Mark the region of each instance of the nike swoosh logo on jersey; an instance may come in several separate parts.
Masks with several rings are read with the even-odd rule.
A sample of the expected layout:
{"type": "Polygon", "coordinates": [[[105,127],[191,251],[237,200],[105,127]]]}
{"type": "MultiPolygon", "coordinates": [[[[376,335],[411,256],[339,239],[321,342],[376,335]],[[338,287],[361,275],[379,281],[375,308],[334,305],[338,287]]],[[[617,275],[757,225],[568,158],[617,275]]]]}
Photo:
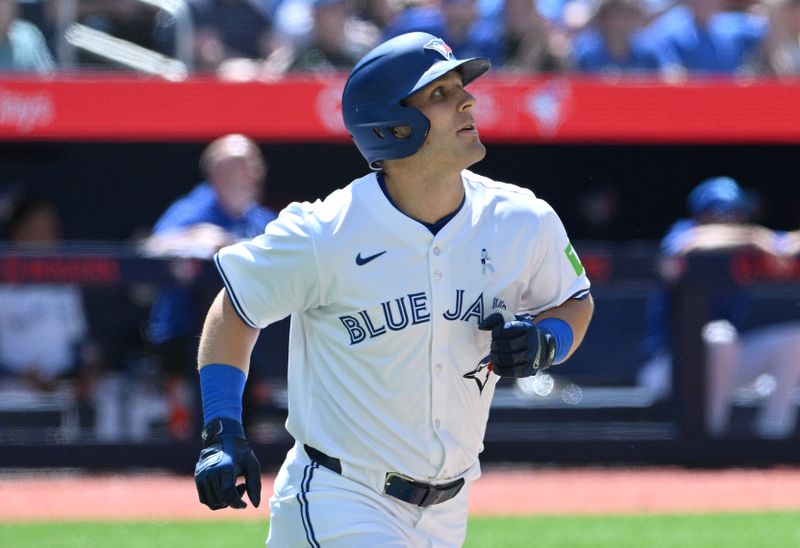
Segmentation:
{"type": "Polygon", "coordinates": [[[357,265],[361,266],[366,264],[384,254],[388,251],[386,250],[367,257],[362,257],[360,251],[357,255],[355,261],[357,265]]]}

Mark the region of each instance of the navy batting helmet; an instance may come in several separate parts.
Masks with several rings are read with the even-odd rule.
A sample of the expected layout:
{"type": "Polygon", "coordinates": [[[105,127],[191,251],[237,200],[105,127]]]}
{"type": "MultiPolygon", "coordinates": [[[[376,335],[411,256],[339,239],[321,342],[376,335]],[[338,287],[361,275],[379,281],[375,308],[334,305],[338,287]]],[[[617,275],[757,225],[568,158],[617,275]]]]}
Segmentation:
{"type": "Polygon", "coordinates": [[[489,70],[491,62],[484,58],[457,59],[448,45],[441,39],[424,32],[412,32],[395,37],[378,46],[363,57],[352,70],[345,85],[342,98],[342,111],[345,125],[360,152],[366,159],[372,169],[380,169],[380,160],[405,158],[415,153],[422,145],[430,127],[430,121],[416,108],[403,105],[402,101],[434,80],[454,69],[458,69],[466,85],[489,70]],[[391,128],[408,126],[412,130],[408,136],[395,135],[391,128]]]}

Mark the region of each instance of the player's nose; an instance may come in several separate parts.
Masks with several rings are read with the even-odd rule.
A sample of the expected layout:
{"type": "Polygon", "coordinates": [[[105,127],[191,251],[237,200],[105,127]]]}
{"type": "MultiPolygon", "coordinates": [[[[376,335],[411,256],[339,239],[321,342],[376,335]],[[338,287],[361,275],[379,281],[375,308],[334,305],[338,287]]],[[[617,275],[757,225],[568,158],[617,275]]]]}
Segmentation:
{"type": "Polygon", "coordinates": [[[459,110],[463,111],[472,109],[475,105],[477,101],[476,99],[470,92],[463,88],[461,88],[463,95],[462,99],[459,103],[459,110]]]}

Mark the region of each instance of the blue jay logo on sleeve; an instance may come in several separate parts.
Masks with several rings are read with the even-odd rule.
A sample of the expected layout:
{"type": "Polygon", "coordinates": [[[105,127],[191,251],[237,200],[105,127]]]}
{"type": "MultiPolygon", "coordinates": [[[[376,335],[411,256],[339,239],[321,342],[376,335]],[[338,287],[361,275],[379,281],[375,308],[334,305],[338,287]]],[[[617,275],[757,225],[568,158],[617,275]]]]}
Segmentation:
{"type": "Polygon", "coordinates": [[[484,247],[481,251],[481,256],[482,274],[485,275],[488,269],[491,273],[495,273],[495,268],[491,263],[491,259],[487,251],[484,247]]]}
{"type": "Polygon", "coordinates": [[[441,38],[437,38],[432,40],[425,44],[424,49],[428,49],[437,52],[443,56],[447,60],[449,60],[453,54],[452,50],[441,38]]]}

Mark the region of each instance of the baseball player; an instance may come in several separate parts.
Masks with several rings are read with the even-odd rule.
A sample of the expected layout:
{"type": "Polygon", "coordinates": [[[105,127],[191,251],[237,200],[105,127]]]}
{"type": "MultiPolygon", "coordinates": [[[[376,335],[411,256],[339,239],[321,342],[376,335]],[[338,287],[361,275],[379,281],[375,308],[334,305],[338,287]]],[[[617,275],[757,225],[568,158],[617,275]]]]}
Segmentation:
{"type": "Polygon", "coordinates": [[[226,286],[209,311],[200,344],[199,365],[205,420],[204,445],[195,473],[200,500],[211,508],[244,507],[244,491],[255,506],[260,500],[259,465],[243,434],[241,400],[251,350],[260,328],[291,314],[288,430],[296,441],[277,476],[270,504],[269,546],[459,546],[466,536],[468,486],[480,475],[479,456],[495,385],[500,377],[525,377],[566,360],[583,339],[593,308],[587,276],[557,214],[529,190],[493,181],[465,169],[485,157],[473,112],[476,100],[464,87],[490,69],[488,59],[457,59],[444,41],[426,33],[408,33],[389,40],[368,53],[351,71],[342,95],[344,124],[373,171],[317,202],[291,204],[254,240],[221,249],[215,260],[226,286]]]}
{"type": "MultiPolygon", "coordinates": [[[[797,411],[794,396],[800,382],[800,321],[779,321],[753,329],[748,323],[753,296],[749,287],[714,278],[709,284],[709,321],[702,329],[706,383],[705,429],[713,437],[730,436],[734,397],[737,390],[753,385],[762,374],[771,376],[776,385],[762,400],[753,431],[760,437],[777,439],[791,436],[796,431],[797,411]]],[[[701,183],[690,192],[687,203],[692,218],[677,220],[662,240],[661,249],[665,261],[699,252],[734,251],[738,249],[756,250],[773,260],[779,260],[784,252],[780,247],[780,236],[763,226],[751,223],[752,209],[747,193],[731,177],[714,177],[701,183]]],[[[646,336],[641,346],[646,358],[638,374],[638,382],[657,398],[664,398],[672,391],[672,336],[669,321],[671,303],[668,290],[665,286],[650,297],[646,321],[646,336]]]]}

